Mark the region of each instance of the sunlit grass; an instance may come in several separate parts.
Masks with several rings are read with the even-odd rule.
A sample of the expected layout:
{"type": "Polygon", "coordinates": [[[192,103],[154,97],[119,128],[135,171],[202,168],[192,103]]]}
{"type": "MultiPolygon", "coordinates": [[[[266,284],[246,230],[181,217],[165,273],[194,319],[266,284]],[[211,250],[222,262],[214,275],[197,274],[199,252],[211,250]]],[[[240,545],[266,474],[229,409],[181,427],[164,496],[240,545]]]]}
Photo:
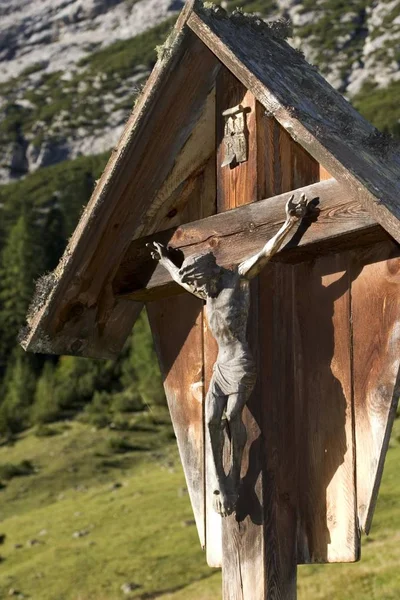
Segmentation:
{"type": "MultiPolygon", "coordinates": [[[[117,600],[124,596],[120,585],[131,582],[135,588],[128,597],[142,599],[161,596],[166,600],[208,600],[221,598],[221,573],[208,568],[197,537],[188,496],[184,492],[184,479],[174,445],[143,452],[112,453],[109,441],[116,433],[73,422],[56,436],[39,438],[30,431],[13,446],[0,448],[0,463],[18,463],[28,458],[39,471],[35,474],[13,478],[0,493],[1,513],[0,534],[7,534],[1,553],[0,597],[5,599],[11,588],[37,600],[117,600]]],[[[299,600],[398,600],[400,587],[400,479],[398,475],[400,421],[396,421],[388,455],[380,497],[370,538],[363,540],[363,554],[361,563],[346,565],[317,565],[299,568],[299,600]]],[[[137,446],[139,434],[151,448],[153,432],[134,432],[132,442],[137,446]]]]}

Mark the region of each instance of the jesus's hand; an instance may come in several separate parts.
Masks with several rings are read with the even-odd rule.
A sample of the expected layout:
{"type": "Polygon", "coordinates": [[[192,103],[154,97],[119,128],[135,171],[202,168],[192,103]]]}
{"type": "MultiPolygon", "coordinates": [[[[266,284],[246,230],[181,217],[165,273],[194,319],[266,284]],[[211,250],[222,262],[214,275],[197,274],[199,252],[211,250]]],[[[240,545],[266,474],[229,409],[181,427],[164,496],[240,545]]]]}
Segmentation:
{"type": "Polygon", "coordinates": [[[288,201],[286,205],[286,210],[287,220],[292,220],[290,221],[298,220],[302,218],[306,215],[308,208],[307,200],[306,195],[302,193],[299,201],[294,203],[294,195],[292,194],[288,201]]]}
{"type": "Polygon", "coordinates": [[[167,248],[162,244],[154,241],[145,245],[147,246],[145,247],[149,248],[151,255],[152,259],[162,262],[163,259],[168,258],[168,253],[167,248]]]}

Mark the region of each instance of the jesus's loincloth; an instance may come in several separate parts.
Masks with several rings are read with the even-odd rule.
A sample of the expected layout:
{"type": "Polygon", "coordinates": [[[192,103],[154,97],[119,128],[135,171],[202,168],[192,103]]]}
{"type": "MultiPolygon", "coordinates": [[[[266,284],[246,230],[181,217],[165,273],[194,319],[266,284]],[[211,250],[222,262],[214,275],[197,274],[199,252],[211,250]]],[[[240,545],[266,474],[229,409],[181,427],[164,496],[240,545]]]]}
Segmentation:
{"type": "Polygon", "coordinates": [[[215,394],[225,396],[236,394],[242,390],[246,390],[249,394],[252,390],[256,380],[256,366],[253,360],[249,358],[241,357],[223,363],[217,361],[214,365],[212,378],[210,384],[210,388],[215,394]]]}

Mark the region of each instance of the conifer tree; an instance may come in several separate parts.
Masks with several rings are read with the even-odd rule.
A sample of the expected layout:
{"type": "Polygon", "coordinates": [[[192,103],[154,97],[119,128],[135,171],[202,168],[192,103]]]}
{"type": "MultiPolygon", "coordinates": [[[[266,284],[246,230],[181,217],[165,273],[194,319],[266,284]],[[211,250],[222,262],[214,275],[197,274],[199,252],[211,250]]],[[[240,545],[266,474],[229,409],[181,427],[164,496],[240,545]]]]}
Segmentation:
{"type": "Polygon", "coordinates": [[[5,377],[5,395],[0,407],[0,433],[3,434],[15,433],[20,431],[29,424],[29,414],[35,389],[35,376],[29,355],[25,354],[21,348],[17,347],[10,358],[5,377]]]}
{"type": "Polygon", "coordinates": [[[34,397],[34,401],[31,412],[31,422],[40,424],[47,423],[56,420],[59,415],[60,411],[56,386],[54,365],[49,359],[45,364],[41,375],[37,383],[34,397]]]}
{"type": "Polygon", "coordinates": [[[20,216],[10,230],[0,259],[0,368],[5,366],[8,356],[17,342],[17,336],[20,328],[25,322],[26,314],[34,289],[34,282],[42,267],[42,252],[38,243],[38,234],[35,229],[33,221],[33,214],[26,205],[22,211],[20,216]]]}
{"type": "MultiPolygon", "coordinates": [[[[64,250],[66,243],[64,216],[59,207],[55,204],[50,210],[44,222],[42,238],[42,243],[44,258],[44,262],[43,267],[46,272],[54,270],[64,250]]],[[[52,201],[56,201],[55,197],[52,201]]]]}
{"type": "Polygon", "coordinates": [[[165,399],[157,357],[154,348],[148,320],[145,311],[142,311],[141,315],[136,323],[131,337],[129,357],[123,366],[123,374],[121,380],[124,387],[134,384],[144,403],[150,405],[160,405],[165,404],[165,399]]]}

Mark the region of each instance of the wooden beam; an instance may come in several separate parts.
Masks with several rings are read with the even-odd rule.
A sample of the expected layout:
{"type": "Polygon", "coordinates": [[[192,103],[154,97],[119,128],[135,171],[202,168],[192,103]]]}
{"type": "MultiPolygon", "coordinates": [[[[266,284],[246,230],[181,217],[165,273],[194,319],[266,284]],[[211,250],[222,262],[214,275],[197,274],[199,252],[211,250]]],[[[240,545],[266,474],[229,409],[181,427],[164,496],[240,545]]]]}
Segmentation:
{"type": "MultiPolygon", "coordinates": [[[[115,296],[121,296],[139,301],[145,301],[177,292],[178,288],[164,268],[152,260],[145,244],[152,240],[160,241],[177,250],[177,261],[191,255],[213,251],[219,264],[223,266],[233,265],[259,251],[269,238],[274,235],[285,219],[285,203],[288,198],[288,192],[277,196],[228,211],[132,242],[120,265],[113,283],[113,292],[115,296]]],[[[304,222],[291,241],[275,260],[286,262],[294,262],[321,251],[337,251],[347,245],[360,244],[363,236],[369,241],[382,239],[387,235],[376,223],[360,202],[351,198],[335,180],[331,179],[301,188],[310,200],[319,201],[317,220],[311,224],[304,222]]]]}

